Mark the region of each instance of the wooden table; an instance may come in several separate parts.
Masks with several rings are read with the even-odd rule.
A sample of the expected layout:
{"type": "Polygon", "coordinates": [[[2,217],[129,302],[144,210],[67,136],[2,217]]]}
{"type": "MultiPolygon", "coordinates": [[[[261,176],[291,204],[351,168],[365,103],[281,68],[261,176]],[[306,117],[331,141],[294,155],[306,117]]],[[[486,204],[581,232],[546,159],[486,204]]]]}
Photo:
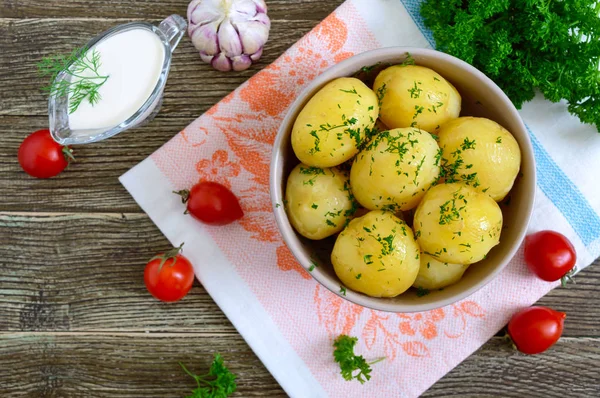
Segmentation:
{"type": "MultiPolygon", "coordinates": [[[[19,144],[31,131],[47,127],[46,99],[39,89],[45,83],[36,76],[34,65],[42,56],[68,52],[107,27],[134,20],[157,22],[171,13],[186,15],[186,0],[124,0],[102,1],[64,0],[0,0],[0,397],[181,397],[195,385],[179,368],[178,360],[199,372],[209,367],[213,351],[222,353],[231,369],[239,376],[238,396],[282,396],[286,395],[200,285],[196,283],[189,295],[180,303],[165,305],[149,297],[143,282],[143,266],[156,251],[168,248],[168,242],[116,179],[163,144],[195,118],[274,59],[339,5],[343,0],[268,0],[273,27],[265,55],[258,65],[242,73],[219,73],[202,64],[188,39],[183,40],[176,54],[161,113],[150,125],[103,142],[75,149],[78,162],[57,178],[39,181],[28,177],[20,169],[16,156],[19,144]]],[[[592,266],[577,276],[577,284],[551,293],[540,302],[568,313],[564,338],[548,353],[533,357],[516,354],[497,336],[432,387],[425,396],[481,396],[485,395],[559,397],[600,395],[600,267],[592,266]]]]}

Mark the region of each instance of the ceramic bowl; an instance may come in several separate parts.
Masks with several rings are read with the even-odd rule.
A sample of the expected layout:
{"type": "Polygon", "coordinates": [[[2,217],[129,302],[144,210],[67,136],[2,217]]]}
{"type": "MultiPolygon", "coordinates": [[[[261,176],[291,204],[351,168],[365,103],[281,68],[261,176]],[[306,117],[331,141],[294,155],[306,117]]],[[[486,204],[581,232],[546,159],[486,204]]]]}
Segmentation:
{"type": "Polygon", "coordinates": [[[535,163],[532,146],[525,126],[512,102],[494,82],[472,66],[454,57],[434,50],[402,47],[390,47],[367,52],[354,56],[330,68],[314,80],[294,101],[282,123],[274,143],[270,175],[270,191],[277,223],[285,242],[300,264],[320,283],[331,291],[356,304],[374,309],[391,312],[421,312],[445,306],[470,296],[494,279],[514,256],[524,238],[533,208],[536,183],[535,163]],[[330,255],[336,236],[320,241],[312,241],[304,238],[295,232],[288,219],[283,205],[285,188],[288,174],[299,162],[292,149],[290,139],[292,127],[298,114],[313,95],[328,82],[336,78],[355,75],[364,66],[395,64],[401,63],[406,57],[409,52],[417,64],[433,69],[452,83],[462,95],[462,116],[476,116],[489,118],[499,123],[511,132],[519,143],[522,154],[521,172],[510,194],[510,204],[502,207],[504,218],[504,226],[499,244],[488,255],[486,259],[470,267],[459,282],[443,289],[418,297],[413,289],[394,298],[375,298],[347,289],[345,295],[340,292],[341,283],[334,271],[330,259],[330,255]],[[318,267],[312,267],[313,261],[317,263],[318,267]]]}

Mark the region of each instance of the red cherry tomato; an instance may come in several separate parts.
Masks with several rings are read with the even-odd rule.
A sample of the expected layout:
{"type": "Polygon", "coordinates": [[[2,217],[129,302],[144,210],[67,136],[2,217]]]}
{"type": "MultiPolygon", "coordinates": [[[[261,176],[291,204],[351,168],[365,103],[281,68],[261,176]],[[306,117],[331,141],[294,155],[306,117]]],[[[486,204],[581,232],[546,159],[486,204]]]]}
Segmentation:
{"type": "Polygon", "coordinates": [[[508,327],[508,333],[518,350],[526,354],[537,354],[545,351],[558,341],[563,331],[563,325],[566,314],[546,307],[538,306],[534,306],[516,313],[509,322],[508,327]]]}
{"type": "Polygon", "coordinates": [[[71,149],[63,146],[54,141],[48,129],[36,131],[24,139],[20,147],[18,153],[18,161],[25,172],[34,177],[41,178],[49,178],[57,175],[65,169],[68,165],[70,160],[74,160],[71,149]]]}
{"type": "Polygon", "coordinates": [[[557,232],[551,231],[540,231],[526,237],[524,254],[526,262],[531,271],[535,273],[541,279],[547,281],[556,281],[562,279],[563,286],[575,270],[576,257],[576,253],[574,248],[570,241],[563,235],[557,232]]]}
{"type": "Polygon", "coordinates": [[[200,221],[212,225],[225,225],[233,222],[243,217],[243,211],[236,196],[226,187],[218,183],[214,182],[203,181],[193,186],[190,191],[184,190],[176,193],[182,196],[184,203],[187,203],[187,212],[200,221]]]}
{"type": "Polygon", "coordinates": [[[180,254],[181,246],[168,252],[159,254],[150,260],[145,267],[144,276],[145,285],[150,293],[157,299],[166,302],[172,302],[180,300],[188,293],[192,286],[194,279],[194,274],[193,267],[187,258],[180,254]]]}

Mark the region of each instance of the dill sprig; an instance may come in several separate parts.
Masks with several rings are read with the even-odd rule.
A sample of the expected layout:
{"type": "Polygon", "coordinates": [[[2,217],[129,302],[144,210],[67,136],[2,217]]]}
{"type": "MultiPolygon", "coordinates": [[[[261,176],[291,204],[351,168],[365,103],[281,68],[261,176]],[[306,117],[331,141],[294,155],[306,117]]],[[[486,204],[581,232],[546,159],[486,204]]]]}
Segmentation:
{"type": "Polygon", "coordinates": [[[43,58],[38,64],[39,73],[43,76],[50,76],[51,82],[49,86],[43,88],[43,90],[56,97],[69,96],[69,113],[74,113],[85,99],[93,106],[98,103],[101,98],[99,91],[100,87],[108,80],[109,76],[101,75],[99,69],[101,65],[100,54],[97,50],[88,51],[88,48],[77,49],[67,55],[56,55],[43,58]],[[57,80],[58,75],[65,71],[72,78],[57,80]]]}

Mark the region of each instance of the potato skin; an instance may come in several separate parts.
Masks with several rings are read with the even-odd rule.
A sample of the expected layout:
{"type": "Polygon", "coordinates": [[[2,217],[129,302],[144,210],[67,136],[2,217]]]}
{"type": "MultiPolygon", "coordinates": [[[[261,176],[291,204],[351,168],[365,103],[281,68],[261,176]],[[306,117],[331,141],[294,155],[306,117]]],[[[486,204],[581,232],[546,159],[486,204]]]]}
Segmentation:
{"type": "Polygon", "coordinates": [[[300,164],[293,169],[288,178],[286,189],[286,210],[290,222],[297,232],[308,239],[319,240],[330,236],[342,230],[346,223],[346,219],[352,217],[357,208],[356,202],[352,199],[349,182],[348,174],[336,168],[327,168],[323,169],[311,167],[300,164]]]}
{"type": "Polygon", "coordinates": [[[377,134],[365,149],[357,155],[351,169],[350,179],[354,194],[359,203],[366,208],[373,210],[379,209],[399,211],[404,211],[416,207],[428,189],[438,178],[440,171],[439,165],[441,153],[436,141],[428,132],[414,128],[403,128],[390,130],[377,134]]]}
{"type": "Polygon", "coordinates": [[[492,248],[498,244],[502,228],[503,217],[499,205],[488,195],[480,192],[471,187],[458,183],[436,185],[428,191],[419,205],[415,213],[413,225],[421,250],[443,262],[458,264],[470,264],[482,260],[492,248]]]}
{"type": "Polygon", "coordinates": [[[376,94],[361,81],[355,78],[339,78],[330,82],[322,88],[312,97],[299,114],[292,129],[291,140],[293,149],[298,159],[303,163],[309,166],[320,167],[331,167],[339,165],[355,156],[358,152],[361,145],[367,139],[376,122],[379,112],[376,94]]]}
{"type": "Polygon", "coordinates": [[[510,132],[497,123],[489,119],[472,117],[462,117],[443,124],[437,132],[439,144],[443,151],[442,164],[446,172],[446,182],[462,182],[490,195],[493,199],[499,202],[506,196],[511,189],[520,170],[521,156],[519,145],[510,132]]]}
{"type": "Polygon", "coordinates": [[[391,128],[401,128],[414,126],[432,133],[440,125],[459,116],[461,108],[461,96],[453,85],[435,71],[425,67],[414,65],[394,65],[380,72],[375,80],[373,89],[377,94],[380,102],[380,117],[384,124],[391,128]]]}
{"type": "Polygon", "coordinates": [[[418,275],[412,287],[430,290],[437,290],[451,285],[459,281],[469,266],[468,265],[443,263],[436,258],[422,252],[420,257],[421,263],[418,275]]]}
{"type": "Polygon", "coordinates": [[[335,272],[346,287],[373,297],[394,297],[406,291],[414,282],[419,270],[419,247],[410,228],[400,219],[389,212],[377,210],[355,219],[338,235],[331,255],[331,259],[335,272]]]}

